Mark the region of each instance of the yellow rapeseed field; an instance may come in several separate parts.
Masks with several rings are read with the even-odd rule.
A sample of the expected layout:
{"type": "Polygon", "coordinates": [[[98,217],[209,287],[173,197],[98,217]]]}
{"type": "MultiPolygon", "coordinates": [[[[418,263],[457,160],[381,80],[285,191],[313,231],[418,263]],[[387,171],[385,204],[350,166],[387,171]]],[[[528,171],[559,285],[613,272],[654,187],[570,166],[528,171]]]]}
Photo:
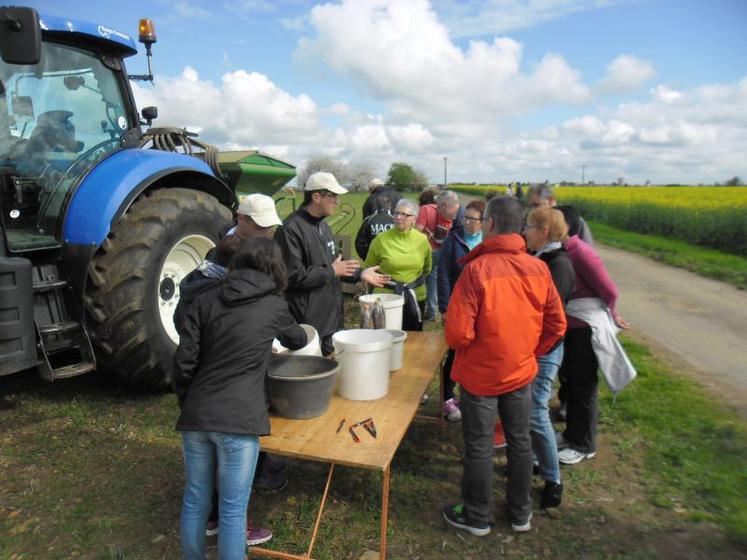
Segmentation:
{"type": "MultiPolygon", "coordinates": [[[[630,231],[675,237],[684,241],[712,247],[738,254],[747,255],[747,187],[639,187],[628,186],[624,187],[560,187],[556,189],[556,196],[560,204],[570,204],[576,207],[582,216],[630,231]]],[[[492,190],[503,193],[506,186],[498,185],[449,185],[457,191],[479,194],[492,190]]]]}

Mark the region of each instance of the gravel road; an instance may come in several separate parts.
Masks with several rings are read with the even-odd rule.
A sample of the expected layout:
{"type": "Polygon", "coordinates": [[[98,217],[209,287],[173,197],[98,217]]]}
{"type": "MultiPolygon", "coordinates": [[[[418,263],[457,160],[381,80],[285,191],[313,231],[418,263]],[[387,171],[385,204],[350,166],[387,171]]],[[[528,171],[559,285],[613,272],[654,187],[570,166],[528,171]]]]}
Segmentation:
{"type": "Polygon", "coordinates": [[[613,248],[596,245],[597,250],[620,291],[618,310],[624,318],[631,323],[633,336],[638,335],[677,367],[697,378],[718,396],[738,408],[742,415],[747,417],[747,293],[721,282],[701,277],[684,270],[663,265],[646,258],[613,248]]]}

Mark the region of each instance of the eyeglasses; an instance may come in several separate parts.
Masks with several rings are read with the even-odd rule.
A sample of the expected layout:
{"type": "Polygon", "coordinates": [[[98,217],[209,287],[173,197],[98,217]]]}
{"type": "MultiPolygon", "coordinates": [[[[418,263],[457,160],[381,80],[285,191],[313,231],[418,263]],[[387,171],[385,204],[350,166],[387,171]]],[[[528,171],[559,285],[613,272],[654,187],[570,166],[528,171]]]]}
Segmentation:
{"type": "Polygon", "coordinates": [[[464,219],[464,221],[473,222],[482,222],[483,220],[483,218],[477,217],[471,217],[465,216],[464,219]]]}
{"type": "Polygon", "coordinates": [[[393,215],[395,217],[413,217],[416,215],[412,214],[408,214],[403,212],[394,212],[393,215]]]}

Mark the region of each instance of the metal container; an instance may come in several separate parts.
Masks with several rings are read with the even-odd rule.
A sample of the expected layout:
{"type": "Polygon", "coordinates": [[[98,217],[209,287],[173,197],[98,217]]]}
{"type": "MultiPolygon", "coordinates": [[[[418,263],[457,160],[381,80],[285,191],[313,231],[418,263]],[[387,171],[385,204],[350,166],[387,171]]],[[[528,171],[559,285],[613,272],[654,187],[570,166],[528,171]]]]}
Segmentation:
{"type": "Polygon", "coordinates": [[[277,414],[283,417],[293,419],[304,419],[316,417],[324,414],[329,406],[330,400],[335,387],[340,364],[334,360],[315,356],[295,355],[273,355],[270,361],[268,376],[268,389],[271,405],[277,414]]]}

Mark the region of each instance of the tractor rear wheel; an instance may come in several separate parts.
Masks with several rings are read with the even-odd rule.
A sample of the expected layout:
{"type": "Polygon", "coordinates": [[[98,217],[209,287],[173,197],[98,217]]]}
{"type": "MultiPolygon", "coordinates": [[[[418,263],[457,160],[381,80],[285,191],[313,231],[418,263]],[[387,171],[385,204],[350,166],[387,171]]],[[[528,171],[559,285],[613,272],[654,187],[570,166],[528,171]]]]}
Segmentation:
{"type": "Polygon", "coordinates": [[[231,212],[214,197],[201,191],[179,188],[166,188],[149,192],[138,199],[115,225],[89,265],[85,302],[89,329],[99,365],[106,372],[134,387],[149,390],[161,390],[171,385],[172,359],[178,340],[173,323],[173,315],[179,296],[179,282],[204,259],[206,254],[217,242],[220,230],[231,220],[231,212]]]}

